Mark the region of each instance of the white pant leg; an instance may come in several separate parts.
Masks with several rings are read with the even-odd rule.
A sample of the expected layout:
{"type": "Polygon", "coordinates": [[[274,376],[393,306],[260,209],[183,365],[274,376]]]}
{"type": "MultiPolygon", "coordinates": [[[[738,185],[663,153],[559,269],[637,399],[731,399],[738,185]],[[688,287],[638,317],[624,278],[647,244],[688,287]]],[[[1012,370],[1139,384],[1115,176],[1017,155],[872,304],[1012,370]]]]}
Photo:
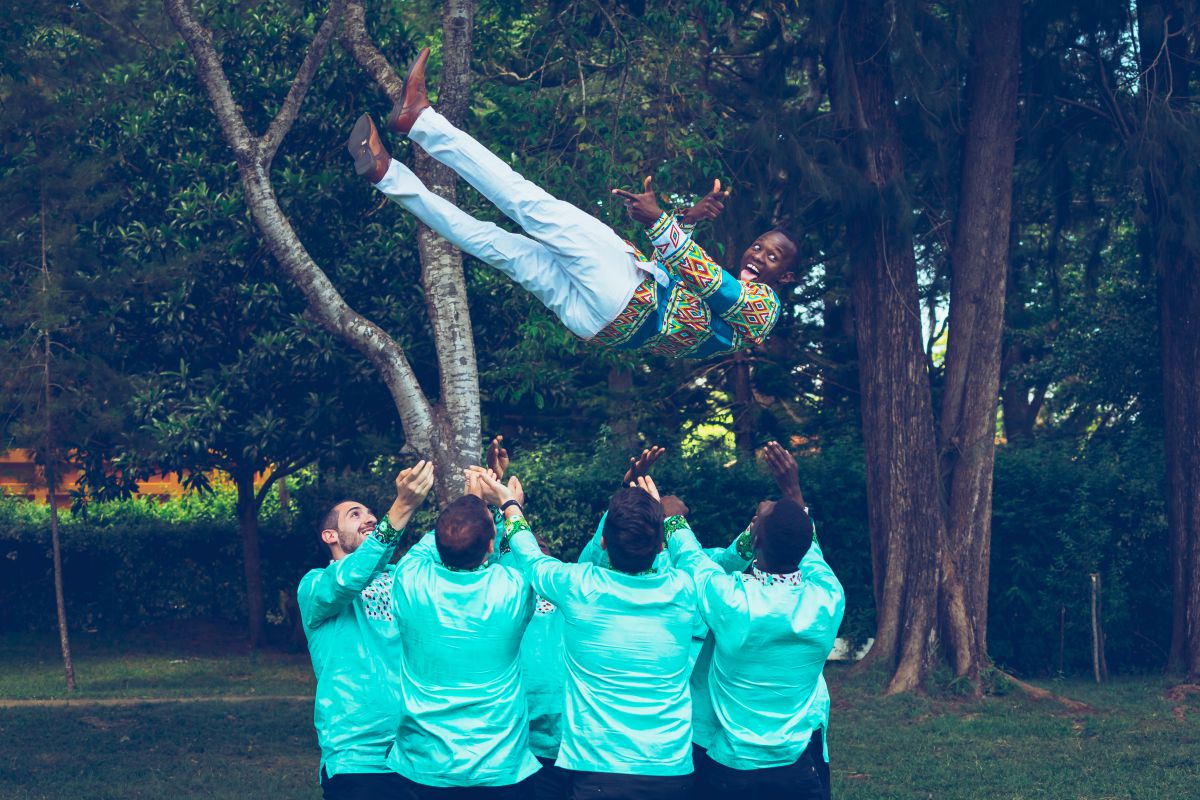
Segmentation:
{"type": "Polygon", "coordinates": [[[403,164],[393,159],[386,174],[375,186],[393,201],[404,207],[431,229],[461,250],[500,270],[533,294],[573,332],[585,338],[595,335],[603,325],[593,328],[589,310],[580,292],[556,256],[543,245],[533,239],[503,230],[493,223],[476,219],[427,188],[414,173],[403,164]]]}
{"type": "Polygon", "coordinates": [[[520,175],[474,138],[453,126],[433,108],[422,111],[408,136],[438,161],[452,168],[505,214],[556,255],[581,291],[587,297],[599,330],[623,311],[643,277],[629,247],[609,226],[566,201],[559,200],[520,175]]]}

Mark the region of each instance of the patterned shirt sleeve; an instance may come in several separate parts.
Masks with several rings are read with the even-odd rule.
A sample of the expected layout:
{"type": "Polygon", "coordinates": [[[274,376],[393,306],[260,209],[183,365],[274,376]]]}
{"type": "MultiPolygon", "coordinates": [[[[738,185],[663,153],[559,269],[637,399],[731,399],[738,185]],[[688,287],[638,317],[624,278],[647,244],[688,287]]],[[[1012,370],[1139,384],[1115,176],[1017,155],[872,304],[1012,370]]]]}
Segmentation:
{"type": "Polygon", "coordinates": [[[730,325],[739,337],[760,345],[768,336],[779,317],[781,303],[773,289],[762,283],[737,280],[729,274],[695,243],[690,234],[681,228],[676,218],[664,213],[648,230],[648,235],[664,268],[706,301],[714,313],[730,325]]]}

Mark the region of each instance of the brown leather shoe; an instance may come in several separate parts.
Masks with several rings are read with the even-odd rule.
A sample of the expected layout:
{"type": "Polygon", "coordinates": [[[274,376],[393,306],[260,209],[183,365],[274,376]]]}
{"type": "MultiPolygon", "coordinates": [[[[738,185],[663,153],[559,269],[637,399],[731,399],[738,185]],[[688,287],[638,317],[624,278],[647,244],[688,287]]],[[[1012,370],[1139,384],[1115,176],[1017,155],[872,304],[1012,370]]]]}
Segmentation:
{"type": "Polygon", "coordinates": [[[423,110],[430,107],[427,95],[425,72],[429,54],[429,48],[425,47],[420,52],[412,64],[406,79],[402,96],[394,105],[385,123],[386,128],[395,132],[407,135],[423,110]]]}
{"type": "Polygon", "coordinates": [[[358,119],[346,144],[347,149],[354,160],[356,173],[365,177],[372,183],[378,183],[387,172],[391,160],[369,115],[363,114],[358,119]]]}

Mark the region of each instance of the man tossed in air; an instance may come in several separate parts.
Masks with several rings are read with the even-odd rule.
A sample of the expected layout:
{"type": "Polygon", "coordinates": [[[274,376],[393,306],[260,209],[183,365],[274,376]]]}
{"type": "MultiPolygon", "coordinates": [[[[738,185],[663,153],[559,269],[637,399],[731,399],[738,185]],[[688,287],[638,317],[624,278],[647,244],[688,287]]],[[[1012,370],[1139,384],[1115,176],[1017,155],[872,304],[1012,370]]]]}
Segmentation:
{"type": "Polygon", "coordinates": [[[555,198],[521,176],[475,139],[454,127],[428,104],[425,81],[426,47],[412,65],[402,98],[388,115],[387,129],[407,136],[437,160],[451,168],[524,229],[526,235],[510,233],[489,222],[478,220],[427,189],[407,167],[389,157],[369,116],[360,116],[347,143],[358,173],[456,247],[493,266],[530,291],[576,335],[611,347],[642,348],[661,356],[702,358],[763,343],[778,319],[781,303],[774,289],[795,280],[796,241],[779,228],[760,235],[740,257],[738,277],[726,272],[692,240],[688,225],[717,215],[727,194],[716,183],[712,192],[680,219],[659,209],[647,177],[642,194],[613,190],[623,200],[632,218],[646,226],[658,260],[648,260],[604,223],[567,202],[555,198]]]}

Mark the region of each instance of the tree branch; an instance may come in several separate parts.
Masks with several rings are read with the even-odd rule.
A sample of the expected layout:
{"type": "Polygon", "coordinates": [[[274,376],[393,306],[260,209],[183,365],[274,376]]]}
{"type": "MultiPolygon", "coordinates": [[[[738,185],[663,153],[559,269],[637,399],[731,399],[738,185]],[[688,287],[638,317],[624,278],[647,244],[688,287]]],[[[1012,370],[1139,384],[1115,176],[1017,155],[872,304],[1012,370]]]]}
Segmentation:
{"type": "Polygon", "coordinates": [[[197,77],[208,95],[213,109],[226,140],[240,162],[254,158],[255,139],[249,131],[233,98],[228,82],[213,44],[211,32],[199,24],[192,15],[184,0],[164,0],[164,9],[174,25],[186,42],[196,64],[197,77]]]}
{"type": "Polygon", "coordinates": [[[379,86],[393,103],[402,97],[404,81],[400,78],[395,69],[373,43],[366,30],[364,6],[361,0],[347,0],[338,41],[347,49],[358,64],[379,86]]]}
{"type": "Polygon", "coordinates": [[[262,164],[269,166],[280,144],[292,126],[318,67],[324,56],[340,22],[345,0],[332,0],[329,12],[311,43],[280,110],[274,118],[260,141],[259,157],[262,164]]]}
{"type": "Polygon", "coordinates": [[[208,95],[226,140],[236,155],[248,206],[259,232],[279,265],[305,296],[311,315],[329,330],[337,334],[366,357],[380,372],[393,397],[407,437],[416,451],[431,455],[433,440],[433,413],[399,344],[380,328],[352,310],[306,250],[279,206],[265,165],[256,157],[257,142],[250,134],[233,99],[228,82],[212,43],[212,34],[193,18],[184,0],[164,0],[164,8],[187,44],[197,64],[197,76],[208,95]]]}

